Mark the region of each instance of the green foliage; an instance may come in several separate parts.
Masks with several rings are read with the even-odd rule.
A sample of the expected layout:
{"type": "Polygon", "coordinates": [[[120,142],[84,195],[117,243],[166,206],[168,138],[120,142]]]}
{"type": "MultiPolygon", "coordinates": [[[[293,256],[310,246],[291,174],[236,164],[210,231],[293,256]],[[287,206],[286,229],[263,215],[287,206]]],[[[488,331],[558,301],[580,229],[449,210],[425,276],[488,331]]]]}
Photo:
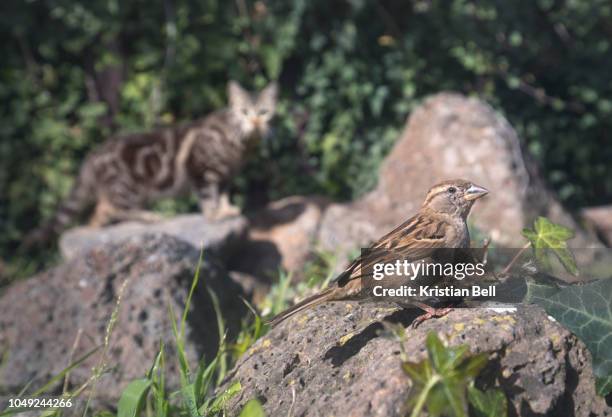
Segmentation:
{"type": "Polygon", "coordinates": [[[252,313],[252,320],[250,316],[243,320],[241,329],[236,339],[236,342],[231,345],[232,355],[232,362],[234,363],[251,347],[253,343],[267,332],[266,326],[261,316],[250,303],[245,300],[244,302],[252,313]]]}
{"type": "Polygon", "coordinates": [[[418,417],[426,406],[428,414],[433,417],[443,415],[447,416],[468,417],[468,400],[478,416],[503,417],[507,416],[507,403],[504,393],[498,390],[491,390],[483,393],[473,385],[475,379],[488,362],[486,353],[468,355],[469,348],[466,344],[454,347],[445,347],[442,342],[434,332],[430,332],[427,337],[426,342],[428,357],[419,363],[404,361],[402,365],[403,370],[411,379],[413,383],[410,399],[408,404],[412,408],[411,417],[418,417]]]}
{"type": "Polygon", "coordinates": [[[471,385],[468,388],[468,400],[474,411],[474,417],[499,417],[506,416],[508,408],[507,398],[501,390],[492,389],[485,392],[479,390],[471,385]]]}
{"type": "MultiPolygon", "coordinates": [[[[612,392],[612,298],[612,279],[603,279],[576,285],[562,285],[563,281],[528,279],[524,302],[539,305],[564,326],[578,336],[586,345],[593,357],[593,367],[596,380],[596,390],[599,395],[605,396],[612,392]]],[[[578,276],[578,269],[573,254],[567,246],[567,241],[574,236],[574,232],[568,228],[555,224],[543,217],[539,217],[534,224],[534,230],[524,229],[523,234],[529,241],[539,263],[550,271],[550,252],[554,253],[568,272],[578,276]]]]}
{"type": "MultiPolygon", "coordinates": [[[[30,397],[35,398],[46,394],[48,395],[53,393],[58,383],[70,373],[74,369],[78,367],[100,349],[96,347],[86,353],[55,375],[41,387],[32,392],[27,391],[31,383],[28,383],[15,397],[30,397]]],[[[67,400],[71,400],[71,401],[79,396],[88,383],[87,383],[71,392],[64,392],[62,396],[67,400]]],[[[26,410],[25,409],[19,408],[8,408],[0,412],[0,417],[10,416],[18,414],[26,410]]],[[[62,409],[49,409],[48,412],[55,414],[59,414],[62,409]]]]}
{"type": "Polygon", "coordinates": [[[534,224],[534,230],[528,229],[523,229],[522,233],[530,242],[539,263],[547,270],[551,270],[549,256],[551,252],[555,254],[567,271],[574,275],[578,275],[578,269],[573,255],[567,245],[567,241],[574,237],[574,232],[570,229],[552,222],[546,218],[542,217],[538,217],[534,224]]]}
{"type": "Polygon", "coordinates": [[[612,297],[612,279],[602,279],[587,284],[570,286],[562,288],[528,281],[528,293],[526,297],[526,302],[540,305],[552,316],[584,342],[592,355],[594,373],[596,377],[596,387],[598,394],[604,396],[612,392],[612,297]]]}
{"type": "Polygon", "coordinates": [[[201,252],[196,271],[185,304],[183,313],[178,324],[171,303],[168,304],[170,317],[176,346],[176,357],[180,379],[180,390],[176,393],[167,392],[165,384],[165,349],[162,343],[151,368],[145,378],[132,381],[124,390],[118,405],[118,417],[136,416],[146,409],[148,415],[153,415],[161,417],[179,414],[185,414],[194,417],[207,416],[215,416],[223,412],[228,401],[241,390],[241,384],[236,381],[223,391],[216,393],[212,393],[225,376],[227,369],[227,352],[228,348],[225,337],[225,327],[216,294],[210,289],[209,293],[216,313],[219,336],[219,347],[216,356],[208,363],[203,357],[194,369],[190,366],[185,349],[185,333],[187,317],[190,307],[192,298],[200,279],[200,271],[203,258],[203,252],[201,252]],[[177,396],[181,402],[177,405],[170,400],[177,396]]]}
{"type": "Polygon", "coordinates": [[[547,180],[566,202],[574,206],[608,203],[612,192],[612,148],[606,144],[612,123],[611,46],[607,30],[612,7],[606,0],[562,2],[520,0],[510,5],[493,0],[479,2],[451,1],[382,2],[319,0],[174,1],[152,6],[140,0],[110,0],[34,2],[7,0],[0,7],[0,39],[5,47],[0,78],[0,99],[6,104],[0,112],[0,257],[9,259],[23,233],[47,219],[71,185],[85,153],[113,132],[149,129],[154,126],[194,119],[225,104],[225,82],[232,77],[251,87],[260,87],[269,79],[280,78],[281,98],[273,135],[237,183],[239,200],[248,206],[289,194],[316,192],[347,199],[363,193],[375,184],[377,166],[392,146],[408,114],[426,95],[446,89],[482,96],[508,116],[543,169],[547,180]]]}
{"type": "Polygon", "coordinates": [[[265,413],[261,404],[257,399],[250,399],[245,405],[239,416],[240,417],[265,417],[265,413]]]}
{"type": "Polygon", "coordinates": [[[123,391],[120,399],[118,405],[117,417],[138,417],[146,399],[146,397],[152,385],[152,381],[148,379],[138,379],[131,382],[123,391]]]}

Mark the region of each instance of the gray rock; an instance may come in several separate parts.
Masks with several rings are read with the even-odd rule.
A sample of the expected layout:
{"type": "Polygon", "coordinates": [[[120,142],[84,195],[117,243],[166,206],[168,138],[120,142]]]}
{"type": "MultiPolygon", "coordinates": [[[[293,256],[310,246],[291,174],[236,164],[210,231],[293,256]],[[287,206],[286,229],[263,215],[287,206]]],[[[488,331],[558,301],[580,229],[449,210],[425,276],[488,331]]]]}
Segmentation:
{"type": "Polygon", "coordinates": [[[62,256],[66,259],[71,259],[87,250],[131,237],[148,233],[164,233],[175,237],[190,244],[199,249],[203,245],[207,252],[219,256],[228,257],[236,247],[244,238],[247,232],[248,221],[242,216],[230,217],[213,222],[207,220],[200,214],[186,214],[152,223],[124,222],[102,228],[95,228],[84,226],[74,228],[66,231],[60,238],[59,245],[62,256]]]}
{"type": "Polygon", "coordinates": [[[612,247],[612,204],[607,206],[591,207],[583,209],[582,212],[583,217],[587,220],[596,232],[600,234],[604,241],[607,243],[608,247],[612,247]]]}
{"type": "Polygon", "coordinates": [[[612,411],[603,398],[596,397],[589,353],[584,345],[560,325],[550,320],[540,308],[522,307],[514,312],[497,313],[487,309],[456,309],[445,317],[427,321],[415,330],[407,327],[419,312],[383,305],[338,302],[323,305],[287,320],[257,342],[244,356],[230,374],[229,382],[239,380],[243,389],[231,401],[228,415],[237,415],[242,406],[251,398],[258,398],[263,404],[268,416],[401,416],[406,415],[406,403],[410,390],[410,381],[400,368],[399,342],[383,335],[381,320],[400,323],[408,329],[404,348],[411,361],[419,361],[426,357],[424,343],[427,333],[433,330],[451,345],[468,344],[472,352],[488,352],[489,362],[476,383],[501,388],[508,397],[512,416],[611,416],[612,411]]]}
{"type": "MultiPolygon", "coordinates": [[[[0,384],[6,391],[15,393],[29,381],[33,381],[32,389],[45,383],[69,364],[71,352],[76,342],[73,360],[97,346],[103,345],[112,311],[118,306],[118,314],[106,349],[101,349],[69,374],[71,387],[78,387],[91,376],[92,369],[103,363],[108,370],[99,380],[94,398],[103,403],[116,405],[116,401],[128,382],[145,374],[151,365],[162,340],[169,358],[177,356],[167,304],[172,306],[178,318],[182,315],[185,302],[197,265],[199,253],[194,247],[173,237],[157,233],[140,235],[90,250],[83,255],[27,280],[18,282],[9,287],[0,299],[0,353],[3,349],[8,355],[0,374],[0,384]]],[[[215,291],[231,331],[235,332],[245,312],[244,305],[240,299],[240,290],[215,263],[211,256],[206,256],[201,271],[201,280],[193,298],[186,329],[186,348],[190,363],[195,364],[204,354],[209,359],[215,354],[218,342],[216,317],[205,285],[215,291]]],[[[178,373],[175,360],[167,360],[167,382],[170,387],[177,387],[178,373]]]]}
{"type": "Polygon", "coordinates": [[[380,237],[405,220],[419,209],[429,187],[442,180],[454,178],[469,179],[489,189],[492,193],[474,206],[470,221],[498,244],[509,247],[520,247],[525,243],[521,233],[522,228],[531,224],[537,216],[542,215],[577,231],[577,237],[570,242],[570,246],[577,248],[602,247],[594,234],[584,230],[563,208],[553,194],[547,190],[536,169],[522,149],[519,137],[507,120],[487,104],[477,99],[449,93],[440,93],[429,98],[411,114],[403,133],[381,166],[377,188],[357,201],[345,204],[333,204],[324,214],[319,235],[323,247],[331,249],[364,246],[380,237]]]}
{"type": "Polygon", "coordinates": [[[301,279],[304,265],[311,257],[313,248],[319,229],[324,210],[331,203],[327,199],[317,196],[292,196],[271,203],[261,210],[249,215],[249,225],[248,236],[234,258],[228,264],[229,269],[242,271],[259,276],[262,282],[269,283],[271,277],[275,277],[278,272],[279,268],[292,272],[295,279],[301,279]]]}

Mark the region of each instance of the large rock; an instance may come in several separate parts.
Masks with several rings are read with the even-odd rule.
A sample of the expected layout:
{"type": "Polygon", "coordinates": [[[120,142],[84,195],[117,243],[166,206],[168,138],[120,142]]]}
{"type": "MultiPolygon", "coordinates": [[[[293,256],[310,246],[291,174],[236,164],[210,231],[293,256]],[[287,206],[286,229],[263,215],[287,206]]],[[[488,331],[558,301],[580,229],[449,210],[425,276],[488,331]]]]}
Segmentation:
{"type": "Polygon", "coordinates": [[[248,223],[247,218],[240,216],[229,217],[216,221],[208,221],[200,214],[185,214],[151,223],[136,222],[132,221],[119,223],[102,228],[95,228],[86,226],[76,227],[65,232],[60,238],[59,244],[62,255],[65,259],[71,259],[87,250],[131,237],[148,233],[162,233],[173,236],[198,248],[204,247],[208,253],[223,257],[229,257],[246,236],[248,223]]]}
{"type": "Polygon", "coordinates": [[[477,383],[500,387],[508,397],[513,416],[611,416],[612,410],[602,398],[596,396],[589,352],[582,343],[538,308],[525,306],[514,312],[499,313],[484,309],[456,309],[445,317],[427,321],[415,330],[408,327],[418,313],[386,306],[338,302],[329,303],[290,318],[257,342],[244,356],[230,374],[230,381],[240,381],[242,389],[231,401],[228,415],[237,415],[242,406],[251,398],[258,398],[263,404],[268,416],[374,416],[389,417],[406,415],[405,405],[410,391],[410,381],[401,368],[399,341],[384,336],[382,320],[399,323],[407,327],[404,348],[411,361],[421,361],[425,356],[424,341],[428,332],[434,331],[452,345],[469,344],[471,352],[485,352],[489,354],[489,362],[479,378],[477,383]]]}
{"type": "Polygon", "coordinates": [[[229,269],[241,271],[256,275],[264,282],[268,282],[278,274],[279,267],[290,272],[299,280],[304,265],[311,257],[325,208],[330,204],[329,200],[316,196],[293,196],[276,201],[249,216],[249,225],[248,236],[233,260],[229,264],[229,269]]]}
{"type": "Polygon", "coordinates": [[[591,207],[582,210],[583,217],[594,227],[595,232],[599,234],[609,247],[612,247],[612,205],[607,206],[591,207]]]}
{"type": "MultiPolygon", "coordinates": [[[[9,354],[0,374],[0,384],[9,392],[17,392],[31,380],[35,388],[46,382],[69,364],[70,356],[75,359],[97,346],[103,346],[112,313],[117,307],[118,311],[107,345],[70,373],[70,386],[78,387],[90,378],[93,368],[104,364],[109,372],[103,374],[97,383],[95,398],[105,403],[114,403],[129,381],[143,376],[151,365],[159,346],[160,340],[164,342],[169,358],[175,357],[175,347],[168,307],[172,306],[178,318],[182,315],[186,298],[197,265],[199,253],[194,247],[175,238],[160,234],[145,234],[87,251],[84,255],[30,279],[12,284],[0,298],[0,349],[9,354]]],[[[239,289],[214,262],[208,255],[202,264],[200,284],[193,298],[186,328],[186,348],[190,363],[197,363],[203,354],[210,359],[216,352],[218,340],[215,313],[205,286],[213,289],[219,298],[226,322],[234,332],[245,312],[239,289]]],[[[171,387],[177,387],[178,372],[175,360],[167,360],[166,378],[171,387]]]]}
{"type": "Polygon", "coordinates": [[[509,247],[522,247],[524,240],[519,232],[541,214],[556,222],[564,224],[578,231],[578,236],[570,244],[579,248],[597,246],[598,242],[593,235],[583,231],[546,188],[532,165],[523,153],[517,134],[504,117],[480,100],[444,92],[428,99],[412,113],[401,137],[382,165],[377,188],[356,202],[332,205],[325,213],[319,237],[324,247],[365,246],[405,220],[419,209],[429,187],[442,180],[456,178],[469,179],[489,189],[492,193],[476,205],[470,220],[497,243],[509,247]]]}

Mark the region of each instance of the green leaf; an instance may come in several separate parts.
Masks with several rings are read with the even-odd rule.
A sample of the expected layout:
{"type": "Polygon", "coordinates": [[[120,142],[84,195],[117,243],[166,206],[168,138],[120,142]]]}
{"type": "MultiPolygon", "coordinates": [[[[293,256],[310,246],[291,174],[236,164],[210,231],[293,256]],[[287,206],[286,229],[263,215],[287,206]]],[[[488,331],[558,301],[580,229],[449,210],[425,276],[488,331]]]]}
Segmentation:
{"type": "Polygon", "coordinates": [[[210,413],[218,413],[224,410],[227,403],[232,397],[239,393],[242,387],[239,381],[236,381],[229,386],[225,391],[215,398],[210,407],[209,410],[210,413]]]}
{"type": "Polygon", "coordinates": [[[446,348],[434,332],[430,332],[427,337],[426,344],[428,352],[434,367],[438,372],[442,372],[453,369],[465,356],[468,350],[468,346],[464,345],[446,348]]]}
{"type": "Polygon", "coordinates": [[[118,405],[117,417],[136,417],[140,412],[144,403],[144,401],[149,391],[151,384],[151,380],[147,379],[138,379],[129,383],[127,387],[123,391],[119,400],[118,405]]]}
{"type": "Polygon", "coordinates": [[[574,237],[574,232],[570,229],[552,222],[544,217],[538,217],[534,224],[534,230],[525,229],[521,232],[532,244],[538,260],[545,268],[550,268],[550,262],[547,256],[550,250],[556,255],[567,271],[574,275],[578,274],[577,266],[573,255],[567,246],[567,241],[574,237]]]}
{"type": "Polygon", "coordinates": [[[463,345],[452,347],[446,347],[434,332],[430,332],[427,337],[426,342],[428,358],[418,363],[403,362],[402,367],[405,373],[412,379],[413,387],[408,405],[412,407],[411,417],[419,416],[425,406],[429,415],[435,417],[440,415],[459,417],[467,417],[468,410],[467,405],[466,390],[486,364],[489,356],[485,353],[468,356],[468,345],[463,345]]]}
{"type": "Polygon", "coordinates": [[[218,356],[206,366],[204,357],[200,362],[196,371],[194,379],[194,392],[196,399],[197,399],[206,394],[208,391],[216,369],[218,365],[218,356]]]}
{"type": "Polygon", "coordinates": [[[507,417],[507,412],[508,408],[507,399],[503,391],[497,389],[493,389],[483,392],[471,385],[468,389],[468,398],[474,412],[474,417],[507,417]]]}
{"type": "Polygon", "coordinates": [[[239,416],[240,417],[265,417],[265,413],[261,404],[257,399],[251,399],[246,403],[239,416]]]}
{"type": "Polygon", "coordinates": [[[598,395],[602,396],[606,396],[612,392],[612,375],[608,375],[607,377],[596,377],[595,380],[596,391],[598,395]]]}
{"type": "Polygon", "coordinates": [[[452,410],[453,415],[457,417],[467,417],[467,403],[465,395],[465,383],[459,378],[445,378],[441,384],[441,388],[449,405],[449,409],[452,410]]]}
{"type": "Polygon", "coordinates": [[[583,341],[592,354],[594,374],[598,380],[597,389],[599,394],[604,396],[612,392],[612,324],[612,279],[602,279],[588,284],[567,286],[561,289],[527,281],[528,290],[525,302],[540,305],[559,322],[583,341]]]}
{"type": "Polygon", "coordinates": [[[280,52],[276,49],[268,46],[262,46],[260,50],[261,55],[263,63],[265,67],[269,79],[276,79],[280,73],[281,68],[282,64],[282,56],[280,52]]]}
{"type": "Polygon", "coordinates": [[[485,353],[481,353],[470,357],[463,361],[459,368],[458,372],[464,375],[474,378],[481,372],[488,362],[488,355],[485,353]]]}
{"type": "Polygon", "coordinates": [[[431,363],[429,360],[425,360],[419,363],[406,362],[402,363],[402,367],[405,373],[412,379],[415,384],[420,385],[425,385],[432,375],[431,363]]]}
{"type": "Polygon", "coordinates": [[[448,353],[445,347],[442,342],[434,332],[429,332],[426,339],[426,345],[429,357],[431,360],[434,369],[439,372],[444,370],[445,366],[449,359],[448,357],[448,353]]]}

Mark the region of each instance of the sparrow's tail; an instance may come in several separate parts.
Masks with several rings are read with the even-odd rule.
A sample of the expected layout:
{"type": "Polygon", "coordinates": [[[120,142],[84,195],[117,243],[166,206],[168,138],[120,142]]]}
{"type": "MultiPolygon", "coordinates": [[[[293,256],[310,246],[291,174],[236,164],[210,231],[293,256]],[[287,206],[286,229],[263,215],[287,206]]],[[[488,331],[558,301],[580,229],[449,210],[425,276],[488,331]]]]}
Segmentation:
{"type": "Polygon", "coordinates": [[[267,323],[272,327],[274,327],[283,321],[292,316],[304,310],[334,299],[334,287],[329,288],[325,289],[320,292],[305,299],[291,307],[282,312],[277,315],[271,320],[267,323]]]}

